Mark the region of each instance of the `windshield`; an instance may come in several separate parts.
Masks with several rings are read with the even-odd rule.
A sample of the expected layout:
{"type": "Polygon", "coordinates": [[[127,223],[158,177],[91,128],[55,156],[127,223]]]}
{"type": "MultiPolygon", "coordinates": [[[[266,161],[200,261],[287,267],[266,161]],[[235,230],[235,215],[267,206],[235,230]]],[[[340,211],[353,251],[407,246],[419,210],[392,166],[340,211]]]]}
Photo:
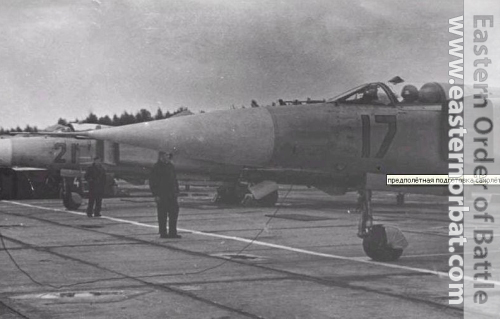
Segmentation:
{"type": "Polygon", "coordinates": [[[340,94],[327,100],[327,102],[333,102],[344,96],[349,95],[354,92],[363,87],[367,85],[361,85],[359,86],[354,88],[340,94]]]}
{"type": "Polygon", "coordinates": [[[328,101],[333,101],[344,104],[350,104],[381,105],[385,106],[392,105],[391,99],[386,91],[380,83],[371,83],[358,87],[328,101]]]}

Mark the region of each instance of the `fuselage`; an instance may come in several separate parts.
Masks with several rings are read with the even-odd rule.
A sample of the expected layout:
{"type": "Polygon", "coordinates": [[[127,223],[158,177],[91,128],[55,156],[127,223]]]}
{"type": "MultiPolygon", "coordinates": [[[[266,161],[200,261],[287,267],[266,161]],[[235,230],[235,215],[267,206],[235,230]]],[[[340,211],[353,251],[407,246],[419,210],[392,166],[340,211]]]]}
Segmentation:
{"type": "Polygon", "coordinates": [[[171,152],[177,157],[198,163],[202,167],[209,164],[252,169],[294,169],[320,172],[334,176],[345,176],[362,172],[384,174],[392,173],[409,174],[428,173],[445,173],[447,166],[443,156],[443,118],[440,105],[393,107],[366,105],[344,105],[332,103],[310,105],[286,106],[220,111],[146,123],[137,124],[90,132],[89,136],[94,138],[171,152]]]}

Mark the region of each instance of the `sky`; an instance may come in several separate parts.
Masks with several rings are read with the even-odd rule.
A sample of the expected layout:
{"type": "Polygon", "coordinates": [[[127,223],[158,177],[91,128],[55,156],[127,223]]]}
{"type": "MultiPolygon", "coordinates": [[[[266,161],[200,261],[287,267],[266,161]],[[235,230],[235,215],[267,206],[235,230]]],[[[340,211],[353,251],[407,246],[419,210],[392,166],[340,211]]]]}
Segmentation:
{"type": "Polygon", "coordinates": [[[332,0],[241,0],[46,0],[42,1],[2,0],[0,5],[0,127],[7,128],[30,125],[42,128],[56,123],[60,117],[70,120],[84,119],[91,111],[99,116],[136,112],[144,108],[154,114],[159,107],[165,111],[173,111],[185,106],[194,112],[249,106],[254,98],[259,104],[267,105],[281,98],[286,100],[311,98],[316,99],[328,98],[366,82],[386,81],[397,74],[409,82],[448,81],[448,19],[461,15],[462,1],[332,0]]]}

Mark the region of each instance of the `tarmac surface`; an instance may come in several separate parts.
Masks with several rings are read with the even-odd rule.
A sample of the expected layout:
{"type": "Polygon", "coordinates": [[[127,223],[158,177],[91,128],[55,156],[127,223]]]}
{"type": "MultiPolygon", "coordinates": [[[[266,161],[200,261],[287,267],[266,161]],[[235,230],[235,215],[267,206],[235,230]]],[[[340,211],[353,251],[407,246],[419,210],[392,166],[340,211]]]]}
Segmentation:
{"type": "Polygon", "coordinates": [[[448,232],[447,198],[409,194],[403,207],[396,206],[395,193],[374,192],[373,205],[376,223],[400,227],[410,244],[398,261],[387,263],[374,262],[365,256],[360,239],[356,236],[359,214],[353,212],[356,202],[356,194],[332,197],[316,190],[299,187],[281,186],[278,206],[269,208],[220,206],[211,202],[213,189],[193,188],[180,199],[179,229],[182,239],[160,239],[158,233],[155,205],[151,197],[138,195],[125,198],[104,199],[102,218],[87,218],[84,205],[77,211],[66,211],[59,200],[0,201],[0,315],[1,319],[24,318],[458,318],[464,316],[461,307],[448,306],[448,232]]]}

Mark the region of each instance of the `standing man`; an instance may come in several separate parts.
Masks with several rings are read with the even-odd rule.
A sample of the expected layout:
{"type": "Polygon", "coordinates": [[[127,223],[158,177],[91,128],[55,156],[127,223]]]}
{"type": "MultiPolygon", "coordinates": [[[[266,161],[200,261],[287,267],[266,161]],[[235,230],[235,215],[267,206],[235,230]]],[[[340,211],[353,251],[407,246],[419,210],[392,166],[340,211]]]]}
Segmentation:
{"type": "Polygon", "coordinates": [[[177,199],[179,192],[179,188],[174,165],[172,164],[171,160],[173,156],[171,153],[167,154],[166,152],[160,151],[158,155],[158,160],[153,167],[149,180],[150,188],[157,204],[157,210],[160,238],[181,238],[181,236],[177,234],[177,222],[179,210],[177,199]],[[167,217],[168,219],[169,229],[168,234],[166,229],[167,217]]]}
{"type": "Polygon", "coordinates": [[[88,182],[89,188],[89,198],[87,210],[87,216],[90,217],[94,216],[97,217],[101,217],[101,210],[102,200],[105,188],[106,180],[106,172],[104,168],[101,163],[99,156],[96,156],[92,165],[88,167],[85,173],[84,178],[88,182]]]}

